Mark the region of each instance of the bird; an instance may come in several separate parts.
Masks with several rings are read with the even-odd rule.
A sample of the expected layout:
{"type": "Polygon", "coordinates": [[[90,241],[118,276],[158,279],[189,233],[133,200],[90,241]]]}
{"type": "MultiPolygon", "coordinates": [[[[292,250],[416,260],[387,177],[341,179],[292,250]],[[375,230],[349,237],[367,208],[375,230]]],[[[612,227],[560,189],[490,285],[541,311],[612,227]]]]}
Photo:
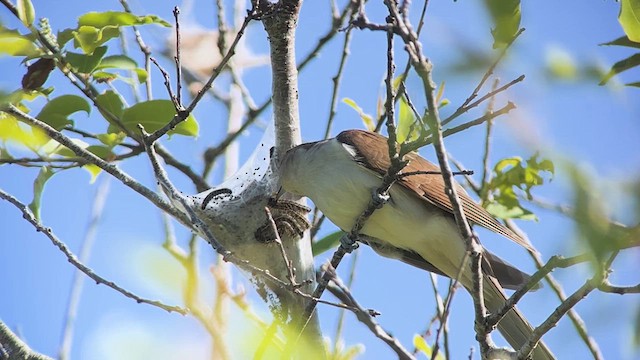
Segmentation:
{"type": "MultiPolygon", "coordinates": [[[[451,203],[445,191],[445,185],[442,175],[428,174],[424,172],[439,172],[439,167],[413,152],[404,156],[408,163],[402,171],[407,174],[419,172],[413,176],[399,177],[388,191],[389,200],[366,220],[360,232],[362,240],[380,255],[399,260],[425,270],[455,279],[466,252],[466,244],[456,224],[451,203]]],[[[373,192],[381,185],[383,177],[391,165],[387,138],[375,132],[355,130],[344,130],[334,138],[302,144],[292,148],[283,155],[279,164],[279,171],[281,190],[299,196],[309,198],[328,219],[343,231],[348,232],[352,229],[357,219],[368,206],[373,192]]],[[[516,289],[528,280],[529,276],[483,248],[482,270],[485,305],[489,313],[495,312],[502,307],[506,300],[504,289],[516,289]]],[[[502,224],[469,196],[462,186],[454,182],[464,212],[470,223],[486,228],[507,238],[529,250],[533,250],[528,241],[502,224]]],[[[497,325],[499,331],[511,346],[517,351],[532,335],[532,326],[515,306],[497,325]]],[[[541,340],[532,353],[533,360],[555,359],[553,354],[541,340]]],[[[468,264],[461,273],[459,281],[467,291],[472,291],[473,281],[471,268],[468,264]]]]}

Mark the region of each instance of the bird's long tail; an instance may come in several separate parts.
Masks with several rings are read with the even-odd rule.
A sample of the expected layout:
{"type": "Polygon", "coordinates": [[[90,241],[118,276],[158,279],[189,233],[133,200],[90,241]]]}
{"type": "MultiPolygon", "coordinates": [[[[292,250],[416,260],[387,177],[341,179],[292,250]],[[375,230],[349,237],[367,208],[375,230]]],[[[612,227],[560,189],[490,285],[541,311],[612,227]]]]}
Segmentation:
{"type": "MultiPolygon", "coordinates": [[[[514,349],[519,349],[528,341],[532,334],[533,328],[520,312],[515,307],[508,312],[498,324],[498,329],[503,336],[514,349]]],[[[492,277],[488,276],[484,276],[483,286],[484,290],[485,305],[488,312],[493,313],[497,311],[503,306],[506,301],[506,296],[498,282],[492,277]]],[[[552,360],[556,358],[541,340],[533,351],[531,356],[535,360],[552,360]]]]}

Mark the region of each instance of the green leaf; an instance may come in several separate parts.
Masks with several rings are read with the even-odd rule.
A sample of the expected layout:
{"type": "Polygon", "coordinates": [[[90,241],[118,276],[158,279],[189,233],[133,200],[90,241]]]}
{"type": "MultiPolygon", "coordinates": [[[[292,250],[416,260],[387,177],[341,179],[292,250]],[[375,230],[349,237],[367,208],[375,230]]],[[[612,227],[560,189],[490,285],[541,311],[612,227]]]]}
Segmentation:
{"type": "Polygon", "coordinates": [[[70,29],[68,28],[66,29],[58,32],[56,37],[57,39],[58,46],[62,49],[65,45],[67,43],[71,40],[74,39],[74,33],[75,29],[70,29]]]}
{"type": "MultiPolygon", "coordinates": [[[[125,127],[130,130],[137,133],[139,131],[137,125],[141,124],[147,132],[153,132],[161,128],[170,122],[176,113],[173,103],[169,100],[153,100],[138,103],[124,110],[121,120],[125,127]]],[[[198,136],[198,124],[191,113],[188,118],[177,125],[173,130],[169,131],[169,134],[179,134],[189,136],[198,136]]],[[[110,125],[108,132],[117,132],[118,130],[115,126],[110,125]]]]}
{"type": "Polygon", "coordinates": [[[136,73],[138,80],[139,83],[141,84],[146,82],[148,77],[148,74],[146,70],[139,68],[138,68],[133,71],[136,73]]]}
{"type": "Polygon", "coordinates": [[[416,118],[405,97],[406,96],[400,96],[399,103],[399,115],[397,129],[397,139],[398,143],[402,143],[406,140],[414,140],[420,135],[416,128],[411,128],[416,122],[416,118]]]}
{"type": "Polygon", "coordinates": [[[623,60],[619,61],[614,64],[610,70],[604,77],[598,85],[604,85],[614,76],[622,72],[637,66],[640,65],[640,53],[637,53],[623,60]]]}
{"type": "Polygon", "coordinates": [[[626,36],[622,36],[612,41],[606,43],[598,44],[601,46],[623,46],[627,47],[638,48],[640,49],[640,42],[636,42],[632,41],[626,36]]]}
{"type": "Polygon", "coordinates": [[[507,206],[503,204],[496,202],[491,202],[486,206],[486,210],[495,217],[502,219],[510,219],[533,220],[538,220],[537,216],[529,210],[522,207],[518,205],[514,206],[507,206]]]}
{"type": "Polygon", "coordinates": [[[484,0],[485,5],[491,16],[495,26],[491,31],[494,39],[494,48],[501,48],[511,41],[520,28],[521,16],[520,0],[484,0]]]}
{"type": "Polygon", "coordinates": [[[35,19],[35,10],[30,0],[18,0],[16,5],[19,19],[28,27],[32,25],[35,19]]]}
{"type": "Polygon", "coordinates": [[[100,83],[112,81],[119,78],[118,74],[102,71],[96,71],[92,73],[92,75],[93,79],[100,83]]]}
{"type": "Polygon", "coordinates": [[[625,84],[625,86],[636,87],[640,87],[640,82],[631,82],[633,83],[629,83],[625,84]]]}
{"type": "Polygon", "coordinates": [[[0,28],[0,54],[6,54],[12,56],[25,56],[36,57],[41,55],[41,51],[28,36],[20,34],[19,31],[0,28]]]}
{"type": "Polygon", "coordinates": [[[97,137],[102,143],[110,148],[112,148],[120,144],[125,139],[126,135],[123,133],[108,133],[104,134],[98,134],[97,137]]]}
{"type": "Polygon", "coordinates": [[[88,74],[95,70],[100,63],[107,50],[107,46],[102,46],[94,49],[93,54],[89,55],[70,52],[67,52],[65,56],[66,61],[78,72],[88,74]]]}
{"type": "Polygon", "coordinates": [[[112,150],[111,147],[100,145],[91,145],[85,149],[89,151],[103,160],[112,161],[115,156],[115,155],[112,150]]]}
{"type": "Polygon", "coordinates": [[[71,114],[79,111],[83,111],[89,114],[91,110],[89,103],[82,97],[74,95],[63,95],[53,99],[47,103],[36,117],[37,118],[58,130],[59,130],[69,124],[73,124],[73,121],[68,118],[71,114]]]}
{"type": "Polygon", "coordinates": [[[573,80],[577,78],[578,74],[578,67],[575,60],[571,54],[564,49],[555,47],[549,50],[546,55],[546,69],[549,75],[554,79],[573,80]]]}
{"type": "Polygon", "coordinates": [[[427,358],[431,358],[432,354],[432,348],[427,344],[425,339],[421,336],[416,334],[413,338],[413,344],[416,349],[424,354],[427,358]]]}
{"type": "Polygon", "coordinates": [[[90,26],[100,28],[110,26],[130,26],[134,25],[157,24],[167,27],[171,27],[171,24],[159,17],[155,15],[137,16],[131,13],[115,11],[107,11],[105,12],[89,12],[79,17],[78,24],[80,26],[90,26]]]}
{"type": "Polygon", "coordinates": [[[529,210],[523,207],[520,203],[518,193],[525,196],[529,199],[532,198],[531,189],[544,183],[544,179],[540,174],[545,172],[553,175],[555,171],[554,165],[550,160],[538,158],[538,154],[535,154],[525,161],[519,157],[505,158],[496,163],[494,167],[494,175],[487,189],[491,195],[492,201],[486,202],[482,205],[494,216],[505,219],[511,218],[515,218],[527,220],[537,220],[536,216],[529,210]]]}
{"type": "Polygon", "coordinates": [[[100,63],[96,68],[97,70],[108,69],[113,69],[134,70],[138,67],[136,62],[132,59],[126,56],[122,55],[115,55],[113,56],[109,56],[102,59],[100,63]]]}
{"type": "Polygon", "coordinates": [[[371,115],[365,113],[361,107],[359,107],[355,101],[349,98],[343,98],[343,102],[353,108],[359,114],[365,125],[367,129],[371,131],[375,128],[375,124],[371,115]]]}
{"type": "Polygon", "coordinates": [[[81,167],[91,175],[90,183],[93,184],[97,178],[97,176],[101,173],[102,169],[96,165],[94,164],[88,164],[81,167]]]}
{"type": "Polygon", "coordinates": [[[120,36],[120,29],[117,27],[113,27],[97,28],[89,26],[81,26],[72,32],[74,39],[74,47],[76,48],[80,47],[85,54],[92,54],[99,47],[111,39],[120,36]]]}
{"type": "Polygon", "coordinates": [[[571,164],[567,164],[568,168],[568,172],[572,181],[571,188],[573,191],[573,202],[574,216],[580,237],[591,251],[594,256],[595,266],[600,266],[601,262],[605,260],[611,251],[622,248],[627,242],[627,235],[628,228],[614,225],[611,221],[606,206],[602,205],[607,203],[605,197],[609,195],[604,193],[594,180],[597,177],[586,171],[571,164]]]}
{"type": "Polygon", "coordinates": [[[41,168],[41,169],[33,184],[33,192],[34,194],[32,202],[28,206],[31,211],[36,219],[40,220],[40,207],[42,194],[46,183],[54,174],[54,173],[49,167],[45,166],[41,168]]]}
{"type": "Polygon", "coordinates": [[[104,93],[97,96],[96,101],[99,110],[105,119],[111,124],[112,124],[114,116],[117,119],[121,119],[124,111],[125,106],[123,101],[121,97],[112,90],[109,90],[104,93]]]}
{"type": "Polygon", "coordinates": [[[339,244],[341,237],[345,235],[345,232],[341,231],[337,231],[332,233],[317,241],[312,244],[312,252],[314,257],[319,255],[331,249],[335,248],[339,244]]]}
{"type": "Polygon", "coordinates": [[[618,19],[625,33],[630,40],[636,42],[640,42],[640,0],[621,0],[621,6],[620,13],[618,19]]]}

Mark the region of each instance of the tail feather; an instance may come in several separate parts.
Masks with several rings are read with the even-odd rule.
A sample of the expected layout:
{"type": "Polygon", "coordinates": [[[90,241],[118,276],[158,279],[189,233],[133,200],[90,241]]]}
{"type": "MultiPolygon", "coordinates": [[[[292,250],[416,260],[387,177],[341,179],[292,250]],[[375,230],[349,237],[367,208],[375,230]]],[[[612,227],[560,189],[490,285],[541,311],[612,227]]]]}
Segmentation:
{"type": "MultiPolygon", "coordinates": [[[[532,334],[533,328],[520,312],[516,308],[512,308],[498,324],[498,329],[503,336],[514,349],[519,349],[528,341],[532,334]]],[[[503,306],[506,301],[506,296],[499,284],[493,277],[485,276],[483,284],[484,291],[485,305],[489,312],[496,312],[503,306]]],[[[532,359],[537,360],[552,360],[556,358],[541,340],[532,353],[532,359]]]]}

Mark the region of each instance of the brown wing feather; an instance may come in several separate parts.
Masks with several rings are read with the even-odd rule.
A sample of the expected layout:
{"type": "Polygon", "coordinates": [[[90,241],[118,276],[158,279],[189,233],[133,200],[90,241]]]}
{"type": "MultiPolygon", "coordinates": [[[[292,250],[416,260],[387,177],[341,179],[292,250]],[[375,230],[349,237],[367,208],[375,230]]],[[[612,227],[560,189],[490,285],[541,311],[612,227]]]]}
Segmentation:
{"type": "MultiPolygon", "coordinates": [[[[387,138],[376,133],[360,130],[348,130],[338,134],[337,139],[342,142],[354,146],[361,156],[358,160],[366,167],[382,175],[386,172],[390,165],[388,150],[387,138]],[[377,145],[374,146],[361,146],[365,143],[377,145]]],[[[441,175],[434,175],[421,174],[400,178],[399,184],[421,196],[422,199],[452,214],[453,208],[449,199],[445,192],[445,185],[441,175]]],[[[459,184],[455,183],[456,189],[461,200],[466,217],[473,223],[488,229],[501,235],[532,251],[534,250],[527,241],[506,227],[498,221],[482,207],[471,199],[466,192],[459,184]]],[[[415,153],[407,155],[410,161],[403,171],[405,173],[420,171],[441,171],[437,166],[415,153]]]]}

